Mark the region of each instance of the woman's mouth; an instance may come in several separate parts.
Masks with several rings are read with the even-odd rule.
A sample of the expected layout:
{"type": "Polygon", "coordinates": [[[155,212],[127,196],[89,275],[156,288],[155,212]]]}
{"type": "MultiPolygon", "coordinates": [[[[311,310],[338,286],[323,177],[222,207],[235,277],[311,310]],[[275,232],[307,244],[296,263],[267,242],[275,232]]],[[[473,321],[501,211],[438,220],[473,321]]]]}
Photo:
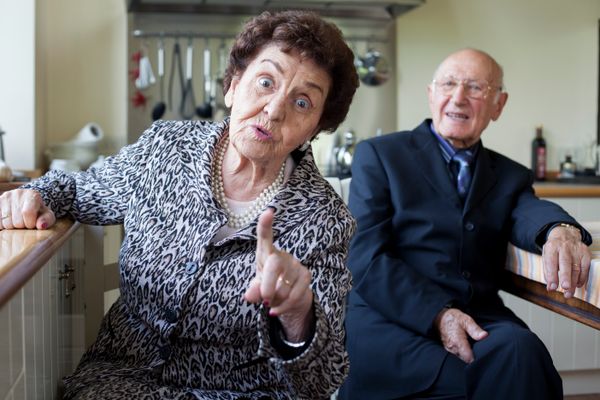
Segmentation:
{"type": "Polygon", "coordinates": [[[271,132],[265,128],[257,125],[253,125],[254,132],[257,139],[263,141],[272,139],[273,136],[271,132]]]}

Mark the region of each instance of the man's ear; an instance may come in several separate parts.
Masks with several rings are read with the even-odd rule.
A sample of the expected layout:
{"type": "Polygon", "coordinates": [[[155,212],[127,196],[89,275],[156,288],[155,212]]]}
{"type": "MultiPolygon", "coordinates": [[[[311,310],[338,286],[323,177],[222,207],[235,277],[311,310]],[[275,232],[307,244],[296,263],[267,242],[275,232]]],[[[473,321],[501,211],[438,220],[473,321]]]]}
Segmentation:
{"type": "Polygon", "coordinates": [[[239,83],[239,79],[235,76],[234,76],[231,81],[229,88],[224,97],[224,101],[225,105],[227,108],[231,108],[233,103],[233,98],[235,91],[236,88],[239,83]]]}
{"type": "Polygon", "coordinates": [[[494,105],[493,104],[494,109],[492,113],[491,120],[495,121],[499,118],[506,103],[508,98],[508,93],[504,92],[502,92],[498,95],[498,99],[494,105]]]}

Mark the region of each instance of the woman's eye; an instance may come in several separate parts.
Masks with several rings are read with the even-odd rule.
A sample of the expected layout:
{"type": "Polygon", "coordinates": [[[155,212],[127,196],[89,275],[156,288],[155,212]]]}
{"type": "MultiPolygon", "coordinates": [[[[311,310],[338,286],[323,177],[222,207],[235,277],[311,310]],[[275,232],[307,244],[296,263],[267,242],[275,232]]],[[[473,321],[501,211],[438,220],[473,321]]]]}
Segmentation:
{"type": "Polygon", "coordinates": [[[305,99],[297,99],[296,101],[296,105],[301,108],[304,109],[308,109],[310,105],[310,103],[305,99]]]}
{"type": "Polygon", "coordinates": [[[258,81],[258,83],[261,87],[268,88],[272,86],[273,86],[273,82],[271,79],[267,78],[260,78],[258,81]]]}

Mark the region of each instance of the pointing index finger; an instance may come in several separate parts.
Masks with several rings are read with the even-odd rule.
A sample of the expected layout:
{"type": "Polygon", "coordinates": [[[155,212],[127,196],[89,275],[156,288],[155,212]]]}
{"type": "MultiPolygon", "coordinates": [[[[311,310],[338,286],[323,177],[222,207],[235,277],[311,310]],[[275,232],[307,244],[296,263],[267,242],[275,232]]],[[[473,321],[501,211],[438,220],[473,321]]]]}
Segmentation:
{"type": "Polygon", "coordinates": [[[257,250],[262,257],[265,257],[272,253],[274,249],[273,242],[273,232],[272,225],[274,217],[274,210],[269,207],[261,214],[258,221],[257,230],[257,250]]]}

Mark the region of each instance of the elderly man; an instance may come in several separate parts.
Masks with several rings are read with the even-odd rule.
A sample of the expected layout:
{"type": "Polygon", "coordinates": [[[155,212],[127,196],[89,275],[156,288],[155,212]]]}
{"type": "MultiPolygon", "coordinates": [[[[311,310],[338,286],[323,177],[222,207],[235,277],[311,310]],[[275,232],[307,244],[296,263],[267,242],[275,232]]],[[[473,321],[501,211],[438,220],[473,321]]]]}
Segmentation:
{"type": "Polygon", "coordinates": [[[357,146],[353,162],[349,206],[358,223],[358,230],[352,242],[348,261],[354,280],[346,317],[347,345],[351,363],[350,375],[340,392],[340,399],[392,399],[403,398],[444,399],[562,399],[562,382],[543,343],[502,302],[498,294],[498,286],[505,263],[508,242],[530,251],[542,251],[548,291],[563,287],[567,298],[588,279],[591,236],[559,206],[534,196],[532,174],[527,168],[483,146],[480,137],[490,121],[499,119],[508,96],[503,90],[503,70],[492,57],[482,51],[465,49],[449,55],[437,69],[427,91],[432,117],[410,132],[396,133],[364,141],[357,146]]]}

